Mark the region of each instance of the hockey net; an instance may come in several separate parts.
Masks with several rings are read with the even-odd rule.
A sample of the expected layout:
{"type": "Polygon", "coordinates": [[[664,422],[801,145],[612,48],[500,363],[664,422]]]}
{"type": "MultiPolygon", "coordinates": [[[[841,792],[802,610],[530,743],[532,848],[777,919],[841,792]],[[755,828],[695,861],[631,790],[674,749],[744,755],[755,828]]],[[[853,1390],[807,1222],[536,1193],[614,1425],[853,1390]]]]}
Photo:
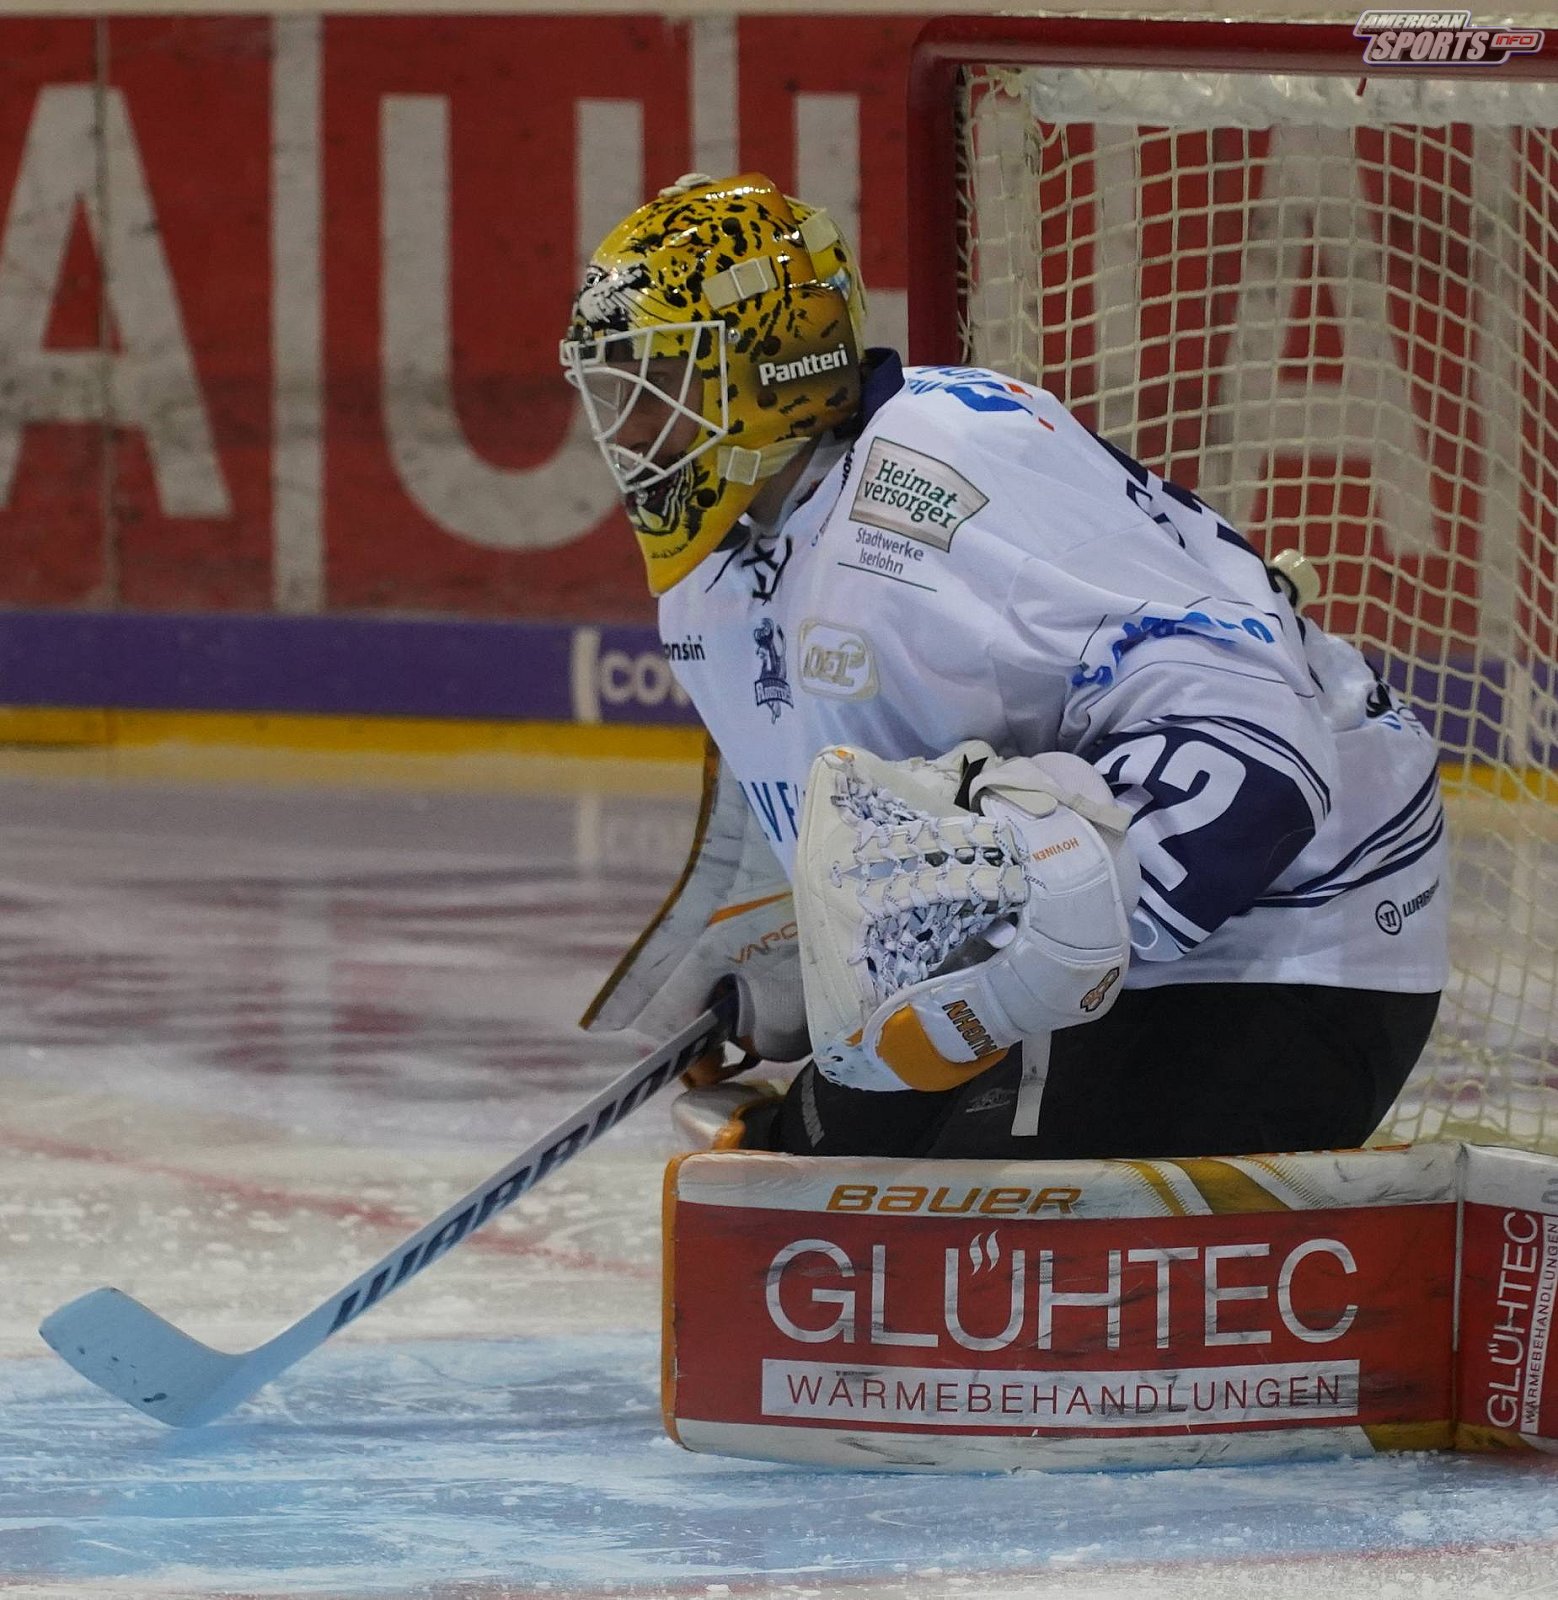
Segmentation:
{"type": "Polygon", "coordinates": [[[1558,1152],[1558,563],[1558,89],[1529,58],[1513,68],[1364,75],[1361,42],[1340,28],[1051,22],[995,20],[921,49],[915,72],[911,202],[924,243],[911,266],[912,358],[991,366],[1045,385],[1097,431],[1214,504],[1268,555],[1296,546],[1319,570],[1325,587],[1312,611],[1325,627],[1353,639],[1431,724],[1441,744],[1452,832],[1452,975],[1434,1041],[1381,1137],[1459,1137],[1558,1152]]]}

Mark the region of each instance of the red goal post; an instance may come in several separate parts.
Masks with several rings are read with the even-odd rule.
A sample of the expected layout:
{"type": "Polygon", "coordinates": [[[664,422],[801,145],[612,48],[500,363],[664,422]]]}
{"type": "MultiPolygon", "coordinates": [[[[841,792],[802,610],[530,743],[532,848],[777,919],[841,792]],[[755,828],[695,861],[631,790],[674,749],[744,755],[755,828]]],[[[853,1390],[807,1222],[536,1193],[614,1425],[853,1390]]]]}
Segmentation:
{"type": "Polygon", "coordinates": [[[1396,1137],[1454,1136],[1558,1151],[1558,37],[1484,64],[1365,64],[1369,40],[1346,25],[960,16],[931,23],[917,43],[909,81],[910,359],[992,366],[1049,388],[1095,430],[1212,502],[1270,555],[1296,545],[1322,574],[1319,621],[1356,641],[1433,725],[1444,753],[1452,824],[1455,969],[1429,1059],[1389,1124],[1396,1137]]]}

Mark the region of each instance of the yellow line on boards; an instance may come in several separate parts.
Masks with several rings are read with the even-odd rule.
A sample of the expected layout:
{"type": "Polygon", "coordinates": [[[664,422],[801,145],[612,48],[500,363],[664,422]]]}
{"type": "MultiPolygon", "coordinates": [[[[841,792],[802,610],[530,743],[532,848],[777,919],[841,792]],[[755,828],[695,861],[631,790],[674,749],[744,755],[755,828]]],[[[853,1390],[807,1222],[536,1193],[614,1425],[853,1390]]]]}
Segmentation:
{"type": "Polygon", "coordinates": [[[531,755],[658,760],[702,760],[703,734],[698,727],[244,713],[0,707],[0,744],[18,746],[139,746],[170,743],[325,752],[427,755],[531,755]]]}
{"type": "Polygon", "coordinates": [[[1458,791],[1470,791],[1507,800],[1538,800],[1558,805],[1558,772],[1535,765],[1517,768],[1470,762],[1441,762],[1441,779],[1448,794],[1453,795],[1458,791]]]}
{"type": "Polygon", "coordinates": [[[0,707],[0,780],[57,783],[78,782],[564,794],[698,797],[705,736],[699,728],[180,712],[150,712],[0,707]]]}

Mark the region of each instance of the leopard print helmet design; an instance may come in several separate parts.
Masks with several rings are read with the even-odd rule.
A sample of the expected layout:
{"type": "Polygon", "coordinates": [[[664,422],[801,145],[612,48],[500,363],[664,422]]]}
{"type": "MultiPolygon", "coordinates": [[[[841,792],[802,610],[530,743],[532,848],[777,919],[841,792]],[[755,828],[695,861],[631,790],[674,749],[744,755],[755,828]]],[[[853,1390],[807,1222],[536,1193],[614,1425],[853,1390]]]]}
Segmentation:
{"type": "Polygon", "coordinates": [[[616,481],[644,556],[651,593],[664,594],[719,545],[762,488],[810,440],[850,418],[858,407],[865,304],[860,276],[849,248],[826,213],[785,196],[759,173],[717,181],[694,173],[626,217],[603,241],[588,265],[560,351],[566,376],[579,390],[596,440],[616,481]]]}

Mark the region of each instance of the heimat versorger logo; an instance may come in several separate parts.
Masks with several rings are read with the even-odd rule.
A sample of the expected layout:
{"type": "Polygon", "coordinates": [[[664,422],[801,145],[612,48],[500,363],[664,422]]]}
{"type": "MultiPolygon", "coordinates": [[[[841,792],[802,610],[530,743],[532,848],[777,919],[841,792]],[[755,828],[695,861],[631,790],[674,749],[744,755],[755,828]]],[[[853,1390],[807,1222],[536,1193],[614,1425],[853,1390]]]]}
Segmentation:
{"type": "Polygon", "coordinates": [[[1366,40],[1363,55],[1364,63],[1387,66],[1432,63],[1490,66],[1505,64],[1514,54],[1541,52],[1546,34],[1542,29],[1487,23],[1473,24],[1470,11],[1430,10],[1367,10],[1362,12],[1354,29],[1355,35],[1366,40]]]}

